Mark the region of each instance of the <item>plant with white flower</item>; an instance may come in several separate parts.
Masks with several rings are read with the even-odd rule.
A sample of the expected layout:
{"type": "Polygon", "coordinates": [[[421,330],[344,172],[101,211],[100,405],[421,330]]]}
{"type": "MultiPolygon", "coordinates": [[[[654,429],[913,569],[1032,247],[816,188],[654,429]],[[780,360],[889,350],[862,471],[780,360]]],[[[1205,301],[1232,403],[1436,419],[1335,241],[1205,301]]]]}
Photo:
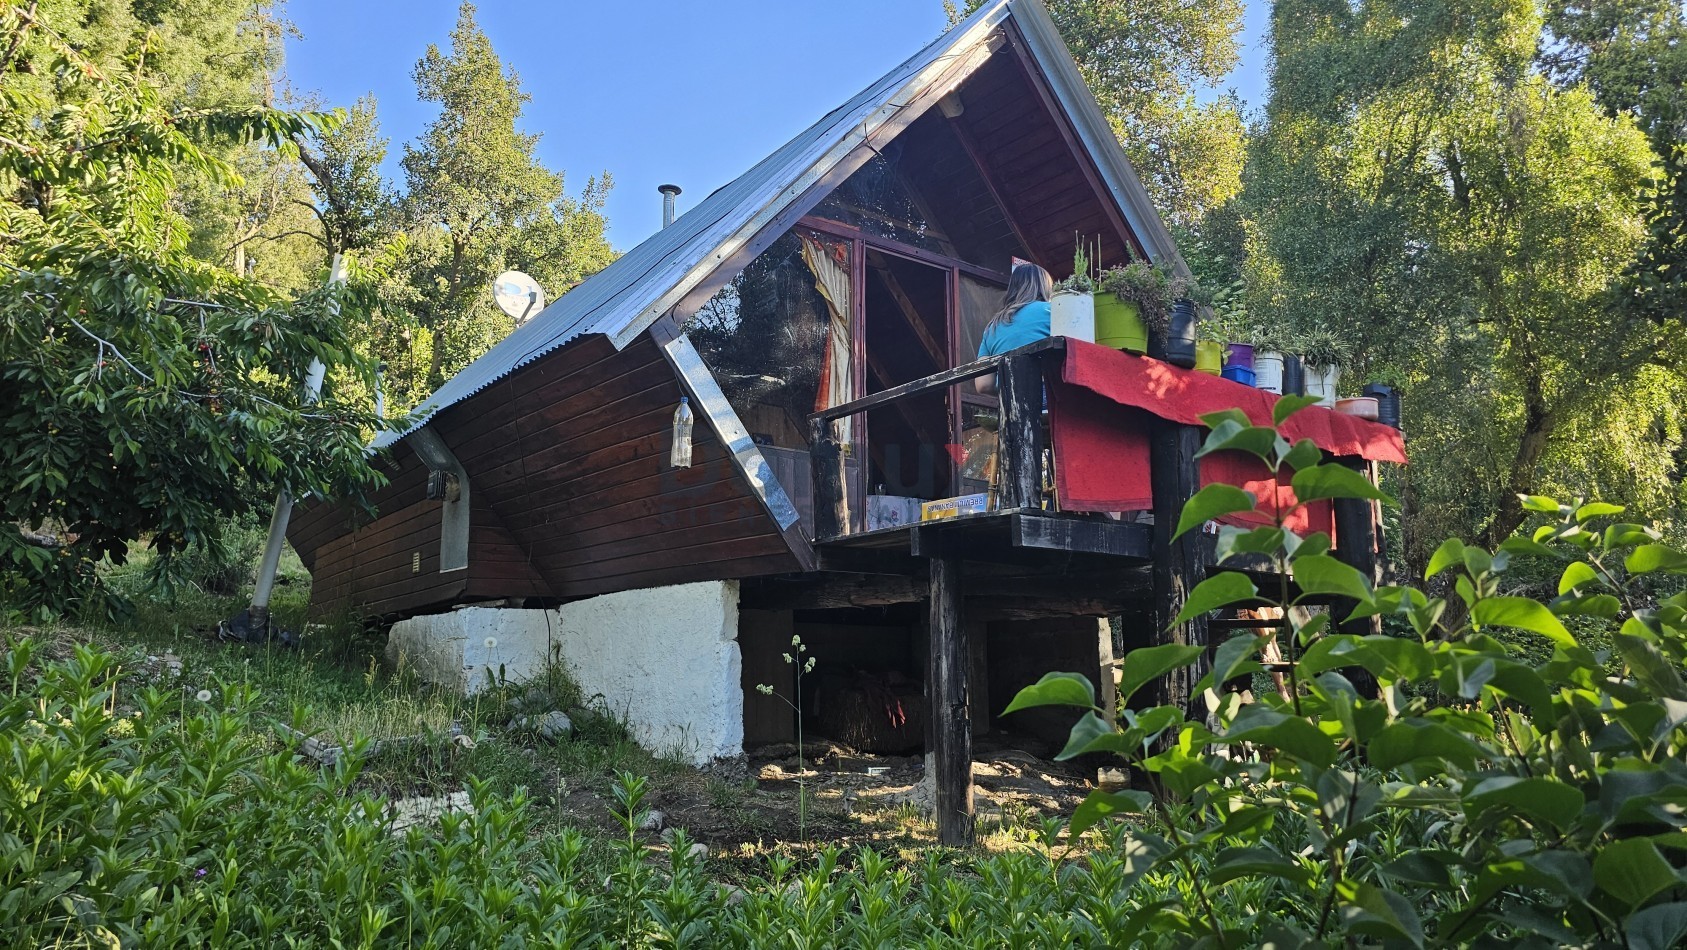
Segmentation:
{"type": "Polygon", "coordinates": [[[201,702],[209,702],[212,698],[212,692],[207,689],[200,689],[196,695],[196,699],[201,702]]]}
{"type": "Polygon", "coordinates": [[[496,648],[498,642],[496,638],[491,636],[487,636],[484,641],[484,647],[489,650],[496,648]]]}
{"type": "Polygon", "coordinates": [[[814,670],[816,659],[812,656],[802,659],[807,650],[799,635],[793,635],[791,645],[796,653],[786,652],[782,654],[785,663],[798,667],[793,679],[795,700],[778,693],[772,684],[758,684],[755,689],[764,696],[775,696],[790,705],[796,714],[797,753],[799,796],[799,837],[806,840],[806,815],[808,807],[808,796],[806,786],[806,768],[803,751],[803,727],[802,678],[814,670]]]}

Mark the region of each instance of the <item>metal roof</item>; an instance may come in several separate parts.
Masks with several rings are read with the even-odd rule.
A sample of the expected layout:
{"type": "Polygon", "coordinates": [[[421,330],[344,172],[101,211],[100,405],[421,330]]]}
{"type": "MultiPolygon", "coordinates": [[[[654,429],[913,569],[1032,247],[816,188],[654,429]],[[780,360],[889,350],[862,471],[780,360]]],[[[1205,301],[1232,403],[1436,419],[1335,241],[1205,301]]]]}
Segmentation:
{"type": "MultiPolygon", "coordinates": [[[[514,371],[585,334],[605,333],[619,349],[635,338],[829,170],[903,108],[956,59],[980,48],[1007,18],[1014,16],[1031,52],[1100,168],[1101,174],[1151,258],[1181,261],[1139,182],[1039,0],[993,0],[750,169],[545,308],[450,379],[415,412],[410,432],[427,423],[438,411],[464,400],[514,371]]],[[[381,449],[403,438],[403,432],[379,435],[370,448],[381,449]]]]}

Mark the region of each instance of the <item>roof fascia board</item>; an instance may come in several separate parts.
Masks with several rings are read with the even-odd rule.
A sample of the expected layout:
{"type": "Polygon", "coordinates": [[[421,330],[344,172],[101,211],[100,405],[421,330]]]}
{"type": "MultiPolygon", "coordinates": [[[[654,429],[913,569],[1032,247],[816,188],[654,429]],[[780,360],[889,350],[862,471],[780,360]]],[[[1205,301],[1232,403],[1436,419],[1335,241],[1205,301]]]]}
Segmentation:
{"type": "Polygon", "coordinates": [[[792,162],[796,172],[771,179],[784,185],[759,201],[753,214],[735,228],[729,220],[717,224],[716,233],[701,235],[701,242],[716,249],[700,261],[691,264],[673,281],[656,274],[646,280],[668,288],[640,312],[601,322],[594,330],[608,335],[615,348],[622,349],[687,296],[697,286],[757,237],[800,198],[811,198],[811,205],[824,196],[813,187],[850,160],[858,168],[876,151],[974,73],[992,53],[990,37],[1008,16],[1009,0],[999,0],[995,6],[980,11],[971,22],[955,28],[964,31],[945,51],[905,80],[889,97],[851,120],[849,132],[792,162]]]}
{"type": "Polygon", "coordinates": [[[1127,156],[1122,152],[1112,128],[1071,57],[1057,27],[1040,0],[1010,0],[1013,22],[1080,142],[1085,146],[1127,223],[1152,261],[1186,276],[1189,270],[1127,156]]]}

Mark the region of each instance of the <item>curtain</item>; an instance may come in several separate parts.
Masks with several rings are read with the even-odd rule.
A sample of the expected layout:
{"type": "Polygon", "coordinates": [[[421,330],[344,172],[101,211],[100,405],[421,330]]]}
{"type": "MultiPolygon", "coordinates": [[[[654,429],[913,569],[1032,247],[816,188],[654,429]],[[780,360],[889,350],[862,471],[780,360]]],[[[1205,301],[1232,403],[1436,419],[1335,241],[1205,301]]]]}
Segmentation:
{"type": "MultiPolygon", "coordinates": [[[[829,313],[825,363],[816,395],[815,410],[830,408],[849,401],[852,393],[851,375],[853,351],[850,327],[850,273],[849,246],[845,243],[829,244],[810,234],[800,234],[804,262],[814,275],[816,287],[826,301],[829,313]]],[[[834,421],[834,436],[840,444],[847,445],[851,442],[852,419],[846,418],[834,421]]]]}

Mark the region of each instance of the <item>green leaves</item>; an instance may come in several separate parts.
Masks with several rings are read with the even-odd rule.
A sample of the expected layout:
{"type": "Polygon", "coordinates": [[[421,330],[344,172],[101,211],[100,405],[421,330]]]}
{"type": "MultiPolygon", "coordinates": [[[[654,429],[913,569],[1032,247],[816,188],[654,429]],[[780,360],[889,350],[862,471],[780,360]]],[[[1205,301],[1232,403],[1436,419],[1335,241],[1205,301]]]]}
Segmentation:
{"type": "Polygon", "coordinates": [[[1193,589],[1185,605],[1173,621],[1179,623],[1207,612],[1251,599],[1257,594],[1257,589],[1252,581],[1243,574],[1232,572],[1220,572],[1204,580],[1193,589]]]}
{"type": "Polygon", "coordinates": [[[1598,887],[1630,908],[1636,907],[1662,891],[1679,884],[1680,880],[1674,869],[1651,841],[1643,839],[1628,839],[1614,842],[1601,849],[1593,864],[1594,880],[1598,887]]]}
{"type": "Polygon", "coordinates": [[[1575,787],[1553,779],[1509,776],[1496,776],[1478,782],[1463,795],[1466,812],[1475,817],[1498,808],[1500,816],[1521,815],[1561,830],[1568,829],[1579,817],[1586,802],[1582,793],[1575,787]]]}
{"type": "Polygon", "coordinates": [[[1198,645],[1165,644],[1156,646],[1136,649],[1127,652],[1121,665],[1117,694],[1123,699],[1133,695],[1146,684],[1172,670],[1188,666],[1205,653],[1205,648],[1198,645]]]}
{"type": "Polygon", "coordinates": [[[1337,464],[1329,463],[1310,466],[1295,472],[1291,482],[1296,498],[1302,502],[1324,499],[1370,499],[1379,500],[1389,505],[1395,504],[1394,499],[1371,483],[1366,476],[1350,468],[1337,464]]]}
{"type": "Polygon", "coordinates": [[[1625,566],[1630,574],[1643,574],[1661,571],[1671,573],[1687,573],[1687,555],[1661,544],[1650,543],[1637,546],[1625,560],[1625,566]]]}
{"type": "Polygon", "coordinates": [[[1300,394],[1288,394],[1279,398],[1273,406],[1273,423],[1279,426],[1289,417],[1303,409],[1316,405],[1320,402],[1320,397],[1300,394]]]}
{"type": "Polygon", "coordinates": [[[1094,687],[1088,679],[1078,674],[1052,672],[1045,675],[1036,683],[1021,689],[1001,715],[1006,715],[1023,709],[1053,705],[1073,706],[1093,708],[1095,704],[1094,687]]]}
{"type": "Polygon", "coordinates": [[[1523,597],[1498,596],[1480,599],[1472,609],[1472,617],[1478,624],[1510,627],[1543,635],[1560,646],[1574,647],[1577,643],[1562,622],[1540,603],[1523,597]]]}
{"type": "Polygon", "coordinates": [[[1257,500],[1248,492],[1226,484],[1216,483],[1202,488],[1184,506],[1173,538],[1180,537],[1191,529],[1198,528],[1206,522],[1226,515],[1254,510],[1257,500]]]}
{"type": "Polygon", "coordinates": [[[1153,799],[1146,791],[1126,791],[1112,792],[1100,789],[1091,791],[1073,813],[1069,826],[1069,832],[1074,838],[1104,820],[1118,815],[1146,813],[1151,807],[1153,799]]]}
{"type": "Polygon", "coordinates": [[[1326,767],[1334,761],[1335,747],[1331,739],[1304,718],[1285,714],[1256,703],[1245,706],[1232,722],[1222,738],[1227,743],[1251,742],[1280,750],[1317,766],[1326,767]]]}
{"type": "Polygon", "coordinates": [[[1324,596],[1331,595],[1353,599],[1363,604],[1371,604],[1373,597],[1370,584],[1358,570],[1328,555],[1296,557],[1293,562],[1293,578],[1305,596],[1324,596]]]}

